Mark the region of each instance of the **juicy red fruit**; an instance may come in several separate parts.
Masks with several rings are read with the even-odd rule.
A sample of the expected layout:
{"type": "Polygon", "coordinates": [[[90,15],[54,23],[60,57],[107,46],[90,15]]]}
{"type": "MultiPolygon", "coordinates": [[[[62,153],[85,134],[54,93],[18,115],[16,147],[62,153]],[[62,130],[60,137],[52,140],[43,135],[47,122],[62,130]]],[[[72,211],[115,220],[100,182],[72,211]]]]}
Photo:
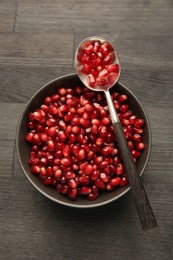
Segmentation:
{"type": "Polygon", "coordinates": [[[79,49],[79,54],[78,52],[77,58],[80,68],[82,64],[81,74],[82,73],[89,76],[87,76],[87,81],[90,86],[94,88],[94,87],[99,86],[105,86],[108,82],[111,86],[114,83],[117,78],[119,74],[119,64],[115,63],[113,63],[116,57],[115,58],[114,50],[108,42],[105,42],[101,43],[100,41],[96,41],[94,40],[88,45],[83,49],[79,49]]]}
{"type": "MultiPolygon", "coordinates": [[[[27,121],[28,132],[25,138],[31,145],[29,164],[32,174],[36,175],[40,178],[44,185],[54,188],[60,194],[74,200],[81,196],[91,201],[97,199],[102,191],[106,190],[108,192],[128,184],[128,180],[125,171],[121,155],[118,148],[113,128],[111,122],[104,95],[99,93],[98,94],[88,89],[77,86],[74,88],[58,88],[57,93],[44,99],[44,103],[40,107],[28,115],[28,123],[27,121]]],[[[145,148],[143,133],[144,120],[133,114],[127,103],[128,97],[116,92],[112,94],[113,100],[124,129],[124,133],[128,143],[133,159],[136,162],[145,148]]],[[[92,47],[88,46],[84,53],[84,57],[96,55],[98,50],[102,55],[103,61],[109,52],[113,51],[107,46],[101,47],[102,45],[97,42],[92,47]]],[[[92,85],[100,77],[103,81],[109,77],[109,71],[114,74],[118,67],[111,64],[97,72],[96,76],[88,74],[92,85]]],[[[89,68],[89,63],[84,63],[84,68],[89,68]]]]}

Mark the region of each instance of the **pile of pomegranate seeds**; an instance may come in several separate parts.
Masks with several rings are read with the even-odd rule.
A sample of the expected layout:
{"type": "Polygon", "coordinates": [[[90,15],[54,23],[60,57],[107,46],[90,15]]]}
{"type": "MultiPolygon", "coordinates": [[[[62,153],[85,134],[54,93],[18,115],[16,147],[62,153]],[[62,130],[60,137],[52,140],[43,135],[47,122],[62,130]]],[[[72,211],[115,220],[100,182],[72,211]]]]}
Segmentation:
{"type": "Polygon", "coordinates": [[[79,52],[77,57],[79,64],[81,73],[89,75],[87,77],[88,84],[92,87],[101,86],[106,86],[106,84],[112,85],[112,83],[110,82],[115,82],[115,80],[118,76],[119,72],[119,65],[118,63],[112,64],[115,60],[115,55],[114,50],[111,45],[107,42],[103,42],[102,44],[99,40],[95,41],[93,40],[87,45],[83,48],[79,49],[79,52]]]}
{"type": "MultiPolygon", "coordinates": [[[[104,94],[92,91],[87,88],[77,86],[74,88],[58,88],[57,93],[44,99],[44,103],[34,112],[29,114],[27,126],[29,130],[26,136],[26,140],[32,145],[30,155],[29,163],[32,173],[39,176],[45,185],[55,187],[57,192],[68,196],[73,200],[80,196],[85,196],[89,200],[95,200],[101,191],[110,191],[115,189],[120,186],[126,186],[128,182],[121,156],[117,144],[104,94]]],[[[127,103],[127,96],[114,92],[112,96],[114,104],[120,118],[128,144],[135,162],[139,157],[141,152],[144,148],[143,137],[143,131],[144,119],[134,116],[127,103]]]]}

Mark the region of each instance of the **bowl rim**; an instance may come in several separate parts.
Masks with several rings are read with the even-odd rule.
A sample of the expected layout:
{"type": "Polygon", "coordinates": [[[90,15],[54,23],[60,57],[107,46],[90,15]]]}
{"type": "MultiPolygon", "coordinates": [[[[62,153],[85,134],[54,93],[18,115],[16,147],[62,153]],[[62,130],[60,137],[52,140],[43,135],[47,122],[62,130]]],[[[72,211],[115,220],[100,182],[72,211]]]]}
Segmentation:
{"type": "MultiPolygon", "coordinates": [[[[31,96],[29,100],[24,107],[19,117],[17,126],[16,131],[16,148],[18,160],[21,168],[25,176],[32,185],[43,195],[49,199],[53,201],[62,205],[74,208],[93,208],[103,206],[115,201],[126,194],[131,188],[128,184],[126,189],[118,195],[112,198],[105,201],[89,205],[84,205],[74,204],[66,202],[62,201],[58,199],[54,198],[45,192],[39,187],[35,184],[25,170],[25,169],[21,161],[21,159],[19,149],[19,137],[22,120],[24,116],[25,112],[32,102],[33,99],[38,93],[49,85],[50,85],[57,81],[77,76],[77,73],[70,73],[72,74],[67,74],[54,79],[45,84],[41,87],[31,96]]],[[[148,151],[145,162],[141,170],[140,176],[142,176],[147,166],[150,157],[151,151],[152,141],[152,137],[151,126],[146,112],[143,106],[134,93],[121,83],[118,81],[117,83],[130,93],[138,104],[141,107],[145,117],[145,121],[147,122],[149,134],[148,135],[149,140],[148,144],[148,151]]]]}

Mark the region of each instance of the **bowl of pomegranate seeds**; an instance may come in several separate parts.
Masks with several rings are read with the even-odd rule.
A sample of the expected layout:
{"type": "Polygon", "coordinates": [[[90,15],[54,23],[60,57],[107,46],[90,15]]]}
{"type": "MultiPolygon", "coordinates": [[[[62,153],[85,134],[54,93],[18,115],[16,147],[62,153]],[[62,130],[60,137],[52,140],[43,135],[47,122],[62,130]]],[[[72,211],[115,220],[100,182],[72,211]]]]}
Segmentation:
{"type": "MultiPolygon", "coordinates": [[[[51,81],[40,89],[30,100],[26,106],[20,118],[17,130],[17,154],[23,171],[28,179],[35,188],[48,198],[58,203],[68,206],[83,208],[95,207],[103,205],[113,201],[121,197],[130,189],[127,177],[112,125],[106,100],[103,92],[95,92],[85,87],[76,74],[70,74],[51,81]]],[[[141,176],[145,169],[149,158],[151,143],[151,132],[148,119],[145,111],[141,104],[132,92],[120,83],[117,83],[111,90],[113,101],[124,130],[124,134],[126,138],[139,175],[141,176]]]]}

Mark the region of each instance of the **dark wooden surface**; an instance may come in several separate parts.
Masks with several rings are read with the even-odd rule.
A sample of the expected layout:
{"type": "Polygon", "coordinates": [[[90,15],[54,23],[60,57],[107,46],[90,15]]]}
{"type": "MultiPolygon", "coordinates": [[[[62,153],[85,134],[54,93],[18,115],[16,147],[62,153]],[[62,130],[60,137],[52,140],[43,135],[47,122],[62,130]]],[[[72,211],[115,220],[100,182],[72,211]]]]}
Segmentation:
{"type": "Polygon", "coordinates": [[[50,260],[56,259],[61,260],[112,260],[116,259],[141,260],[168,260],[173,258],[173,139],[173,46],[173,0],[124,0],[120,1],[108,0],[87,1],[75,0],[0,0],[0,142],[1,146],[0,163],[0,259],[5,260],[35,259],[50,260]],[[122,73],[120,81],[135,93],[146,109],[151,125],[153,140],[152,152],[146,171],[142,178],[158,223],[158,228],[143,233],[130,193],[117,201],[106,206],[93,209],[81,210],[64,207],[48,200],[36,191],[26,179],[18,163],[15,147],[15,134],[17,122],[24,106],[29,99],[42,85],[59,76],[74,72],[73,63],[74,50],[83,37],[97,35],[103,36],[114,43],[117,49],[122,66],[122,73]]]}

